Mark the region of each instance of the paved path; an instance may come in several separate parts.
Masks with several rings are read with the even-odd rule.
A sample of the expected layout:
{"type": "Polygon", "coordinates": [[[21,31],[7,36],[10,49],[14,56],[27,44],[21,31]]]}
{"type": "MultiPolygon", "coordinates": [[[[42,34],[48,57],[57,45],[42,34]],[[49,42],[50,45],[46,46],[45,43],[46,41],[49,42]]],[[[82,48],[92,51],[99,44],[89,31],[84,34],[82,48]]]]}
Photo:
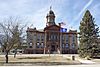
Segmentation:
{"type": "Polygon", "coordinates": [[[84,64],[92,64],[97,63],[89,60],[85,60],[79,59],[80,62],[84,64]]]}
{"type": "Polygon", "coordinates": [[[82,59],[81,59],[76,55],[63,55],[63,57],[72,59],[72,56],[75,56],[75,60],[77,60],[84,64],[92,64],[97,63],[90,60],[82,59]]]}
{"type": "MultiPolygon", "coordinates": [[[[83,64],[85,65],[62,65],[56,66],[58,65],[52,66],[6,66],[9,67],[100,67],[100,64],[96,64],[88,65],[83,64]]],[[[7,67],[5,66],[0,66],[1,67],[7,67]]]]}

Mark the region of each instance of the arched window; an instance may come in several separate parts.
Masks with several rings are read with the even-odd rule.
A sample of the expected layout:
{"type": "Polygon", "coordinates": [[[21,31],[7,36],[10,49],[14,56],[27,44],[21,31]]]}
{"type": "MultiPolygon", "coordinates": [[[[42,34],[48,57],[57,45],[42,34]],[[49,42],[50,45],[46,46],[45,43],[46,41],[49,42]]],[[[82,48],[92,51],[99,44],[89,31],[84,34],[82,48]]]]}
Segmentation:
{"type": "Polygon", "coordinates": [[[41,43],[41,48],[45,47],[44,46],[44,43],[41,43]]]}
{"type": "Polygon", "coordinates": [[[72,47],[73,48],[75,48],[75,44],[73,42],[72,47]]]}
{"type": "Polygon", "coordinates": [[[67,42],[65,47],[68,48],[69,46],[69,44],[67,42]]]}
{"type": "Polygon", "coordinates": [[[38,42],[36,46],[38,49],[40,46],[40,44],[38,42]]]}
{"type": "Polygon", "coordinates": [[[30,43],[29,46],[29,48],[32,48],[32,43],[30,43]]]}

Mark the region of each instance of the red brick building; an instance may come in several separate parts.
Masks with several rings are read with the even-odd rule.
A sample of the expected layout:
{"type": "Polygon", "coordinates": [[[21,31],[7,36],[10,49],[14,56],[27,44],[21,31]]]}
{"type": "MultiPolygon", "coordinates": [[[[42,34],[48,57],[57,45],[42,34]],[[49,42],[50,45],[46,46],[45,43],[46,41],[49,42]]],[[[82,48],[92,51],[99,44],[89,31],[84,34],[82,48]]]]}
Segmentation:
{"type": "Polygon", "coordinates": [[[67,33],[66,29],[63,29],[60,24],[58,26],[55,22],[55,16],[54,12],[50,9],[50,10],[46,17],[47,21],[46,22],[46,27],[44,29],[38,30],[36,28],[32,29],[34,28],[29,28],[28,26],[26,33],[27,31],[27,43],[28,47],[25,49],[24,53],[33,54],[41,54],[46,53],[44,54],[51,53],[69,53],[67,54],[72,53],[77,53],[78,46],[77,43],[77,30],[69,30],[67,33]],[[64,30],[66,31],[61,31],[64,30]]]}

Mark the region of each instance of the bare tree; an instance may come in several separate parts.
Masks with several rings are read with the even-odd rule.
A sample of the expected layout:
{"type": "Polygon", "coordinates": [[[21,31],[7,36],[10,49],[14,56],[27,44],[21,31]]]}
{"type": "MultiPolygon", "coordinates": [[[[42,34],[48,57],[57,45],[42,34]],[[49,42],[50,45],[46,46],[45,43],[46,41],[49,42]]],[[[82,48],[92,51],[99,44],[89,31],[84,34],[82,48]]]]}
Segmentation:
{"type": "Polygon", "coordinates": [[[24,26],[21,28],[19,28],[19,24],[17,24],[21,21],[17,18],[10,17],[10,18],[2,22],[5,22],[6,24],[0,24],[0,25],[2,28],[4,35],[5,36],[1,38],[0,43],[5,53],[6,63],[8,63],[8,55],[11,49],[15,49],[15,52],[14,57],[16,57],[17,50],[18,46],[19,48],[21,44],[21,36],[23,32],[21,31],[23,30],[25,26],[24,26]],[[7,23],[8,23],[9,24],[7,24],[7,23]]]}
{"type": "Polygon", "coordinates": [[[12,31],[13,35],[14,33],[13,38],[15,41],[14,50],[15,48],[14,53],[14,58],[15,58],[17,53],[17,49],[22,46],[23,42],[23,38],[24,39],[26,35],[23,34],[23,31],[26,26],[27,25],[25,25],[21,27],[18,27],[21,25],[17,25],[14,29],[16,30],[12,31]]]}
{"type": "Polygon", "coordinates": [[[6,27],[3,25],[2,25],[4,33],[4,36],[1,40],[3,41],[0,41],[0,43],[2,47],[2,49],[3,49],[5,53],[6,63],[8,63],[8,54],[13,47],[15,45],[13,44],[15,41],[12,37],[12,35],[9,30],[10,26],[9,25],[6,27]]]}

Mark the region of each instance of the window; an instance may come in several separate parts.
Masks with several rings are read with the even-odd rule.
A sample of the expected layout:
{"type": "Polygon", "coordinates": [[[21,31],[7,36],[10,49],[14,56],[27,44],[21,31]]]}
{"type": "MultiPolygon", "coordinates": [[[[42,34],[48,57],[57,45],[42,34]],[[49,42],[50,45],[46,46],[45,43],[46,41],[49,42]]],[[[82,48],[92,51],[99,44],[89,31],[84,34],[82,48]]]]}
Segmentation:
{"type": "Polygon", "coordinates": [[[58,40],[58,36],[56,34],[56,40],[58,40]]]}
{"type": "Polygon", "coordinates": [[[40,35],[38,33],[37,37],[37,41],[40,41],[40,35]]]}
{"type": "Polygon", "coordinates": [[[45,47],[44,46],[43,42],[42,44],[41,42],[41,48],[45,47]]]}
{"type": "Polygon", "coordinates": [[[66,42],[68,42],[68,35],[66,35],[66,42]]]}
{"type": "Polygon", "coordinates": [[[53,33],[50,37],[50,40],[56,40],[56,37],[53,33]]]}
{"type": "Polygon", "coordinates": [[[39,48],[43,48],[44,47],[44,43],[37,43],[36,47],[39,48]]]}
{"type": "Polygon", "coordinates": [[[52,34],[50,40],[53,40],[53,36],[52,34]]]}
{"type": "Polygon", "coordinates": [[[66,47],[64,46],[66,45],[62,44],[62,48],[66,47]]]}
{"type": "Polygon", "coordinates": [[[67,42],[65,47],[68,48],[69,46],[67,42]]]}
{"type": "Polygon", "coordinates": [[[65,40],[65,36],[63,34],[62,39],[63,42],[65,40]]]}
{"type": "Polygon", "coordinates": [[[53,39],[56,40],[56,36],[54,35],[53,34],[53,39]]]}
{"type": "Polygon", "coordinates": [[[75,49],[75,44],[74,43],[71,45],[73,49],[74,47],[75,49]]]}
{"type": "Polygon", "coordinates": [[[29,46],[29,48],[32,48],[32,43],[30,43],[29,46]]]}
{"type": "Polygon", "coordinates": [[[44,39],[41,39],[41,41],[44,41],[44,39]]]}
{"type": "Polygon", "coordinates": [[[40,45],[38,42],[36,46],[38,49],[40,45]]]}
{"type": "Polygon", "coordinates": [[[41,36],[41,41],[44,41],[44,35],[41,36]]]}
{"type": "Polygon", "coordinates": [[[34,34],[34,39],[36,39],[36,34],[34,34]]]}

